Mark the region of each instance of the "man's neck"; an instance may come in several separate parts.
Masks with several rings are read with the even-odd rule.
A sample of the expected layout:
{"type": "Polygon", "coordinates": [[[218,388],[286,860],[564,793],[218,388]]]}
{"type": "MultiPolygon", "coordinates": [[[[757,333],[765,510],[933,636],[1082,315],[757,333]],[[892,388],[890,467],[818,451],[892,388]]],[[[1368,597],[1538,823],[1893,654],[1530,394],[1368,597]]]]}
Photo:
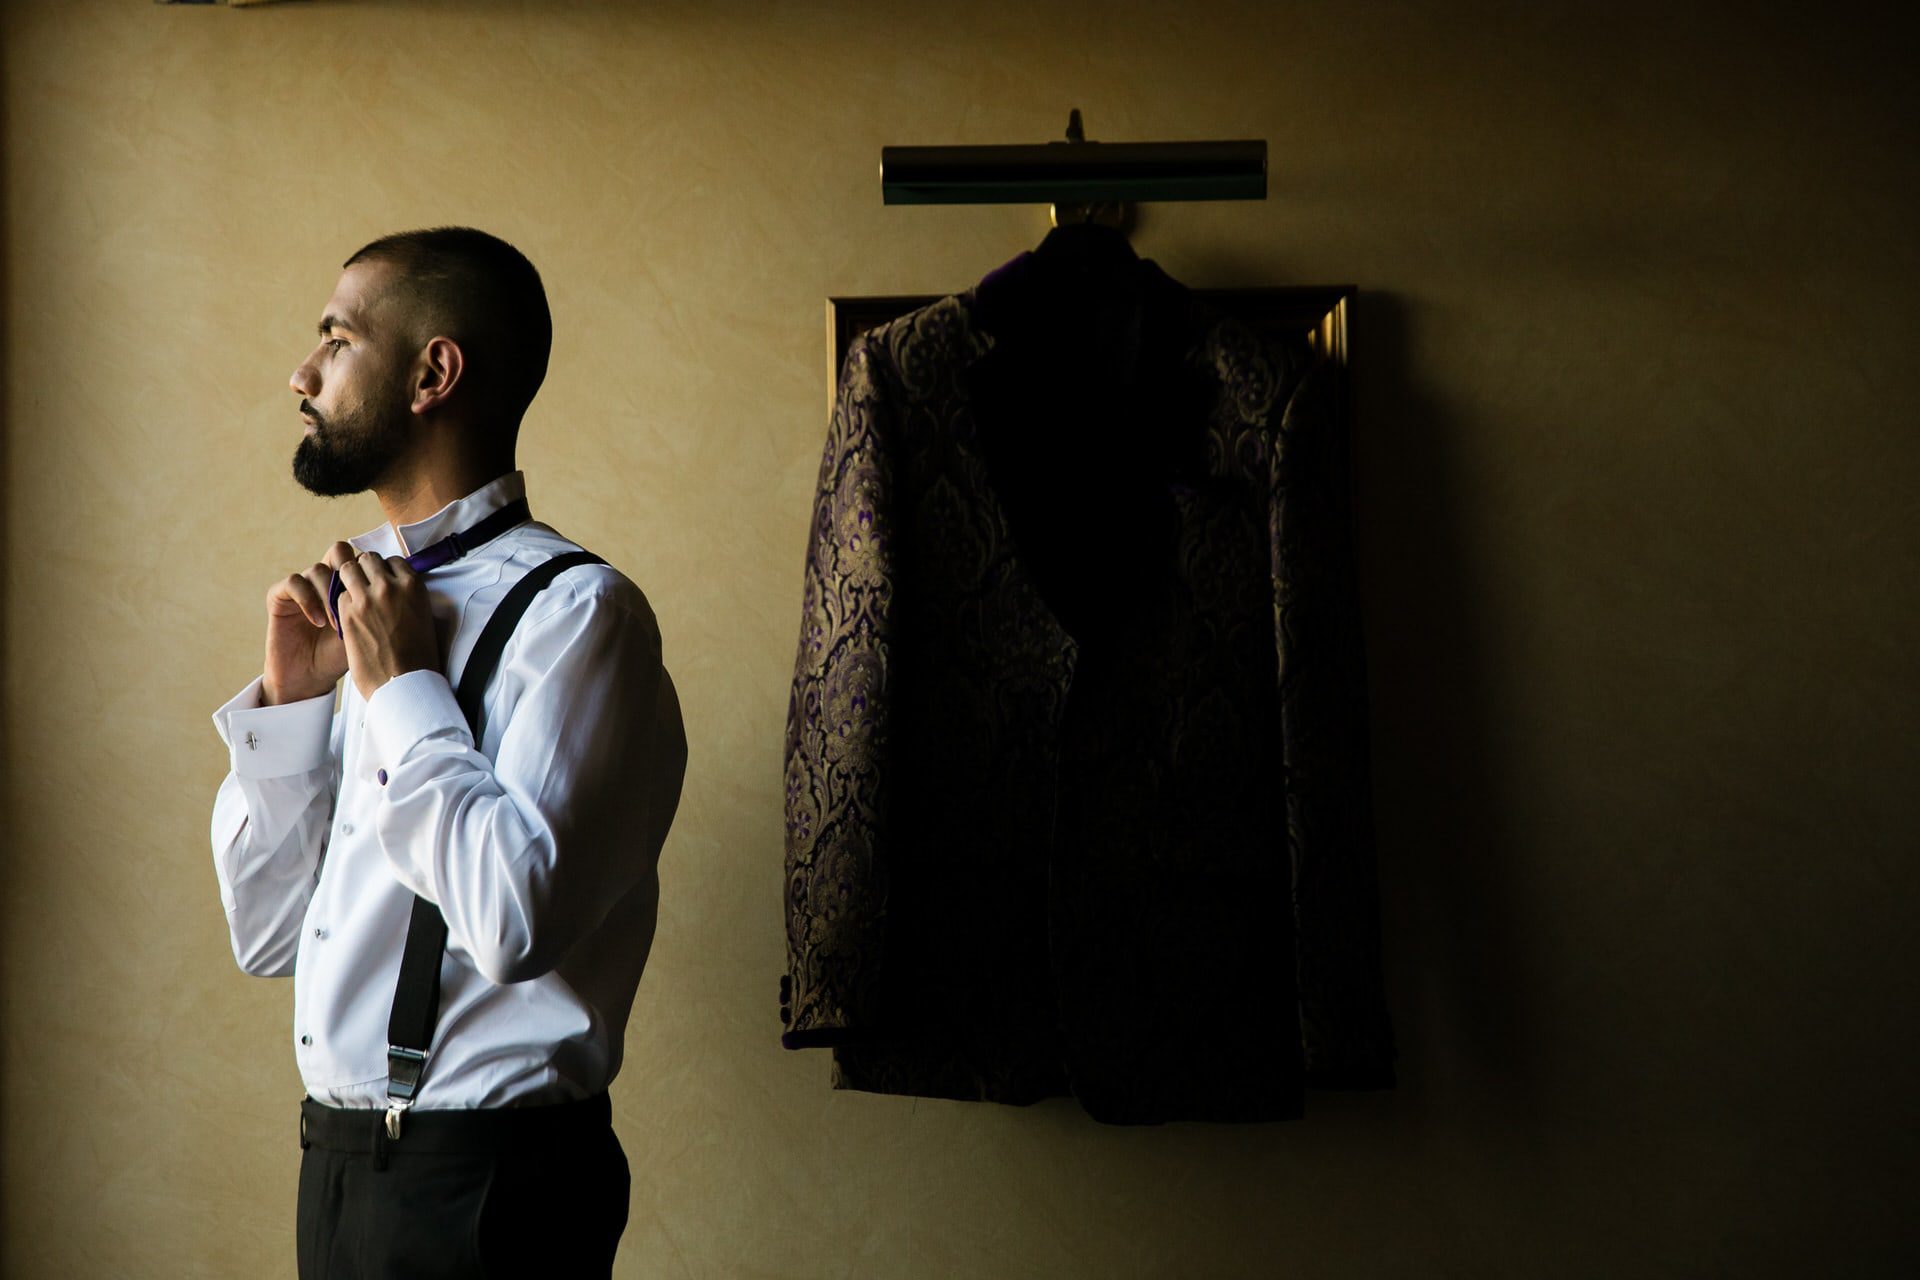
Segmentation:
{"type": "Polygon", "coordinates": [[[374,493],[388,522],[396,529],[425,520],[446,507],[514,469],[513,461],[509,459],[503,464],[470,464],[427,469],[375,487],[374,493]]]}

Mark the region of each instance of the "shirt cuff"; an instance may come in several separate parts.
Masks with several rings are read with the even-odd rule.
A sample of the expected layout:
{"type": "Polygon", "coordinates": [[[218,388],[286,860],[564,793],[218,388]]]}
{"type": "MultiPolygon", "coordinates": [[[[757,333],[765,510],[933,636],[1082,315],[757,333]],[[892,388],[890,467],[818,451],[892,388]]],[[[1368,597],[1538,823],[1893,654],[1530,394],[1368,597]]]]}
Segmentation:
{"type": "Polygon", "coordinates": [[[418,670],[392,678],[375,691],[367,703],[366,741],[371,750],[371,764],[389,768],[402,762],[421,740],[451,731],[471,734],[467,721],[445,676],[437,671],[418,670]]]}
{"type": "Polygon", "coordinates": [[[252,779],[286,777],[311,771],[327,764],[334,697],[331,692],[311,699],[271,706],[260,706],[263,677],[257,677],[243,690],[213,714],[214,726],[229,749],[232,770],[237,777],[252,779]]]}

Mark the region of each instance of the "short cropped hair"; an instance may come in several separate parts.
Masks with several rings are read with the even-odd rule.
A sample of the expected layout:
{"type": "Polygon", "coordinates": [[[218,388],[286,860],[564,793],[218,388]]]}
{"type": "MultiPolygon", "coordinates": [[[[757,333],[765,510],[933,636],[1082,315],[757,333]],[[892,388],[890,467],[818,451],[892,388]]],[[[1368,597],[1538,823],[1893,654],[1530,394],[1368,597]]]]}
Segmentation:
{"type": "Polygon", "coordinates": [[[418,305],[437,335],[454,339],[468,359],[468,373],[511,436],[545,378],[552,341],[551,315],[539,273],[521,252],[503,240],[474,228],[449,226],[400,232],[370,242],[347,259],[343,267],[371,261],[392,263],[397,269],[396,286],[418,305]]]}

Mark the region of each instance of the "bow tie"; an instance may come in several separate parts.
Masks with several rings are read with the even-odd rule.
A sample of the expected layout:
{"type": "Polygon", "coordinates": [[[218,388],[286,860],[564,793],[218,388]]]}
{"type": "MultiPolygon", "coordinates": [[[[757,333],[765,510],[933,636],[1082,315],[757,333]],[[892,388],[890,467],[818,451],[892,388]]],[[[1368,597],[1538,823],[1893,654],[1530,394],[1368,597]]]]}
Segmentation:
{"type": "MultiPolygon", "coordinates": [[[[526,499],[517,499],[489,515],[468,529],[450,535],[406,557],[407,564],[417,572],[423,573],[442,566],[464,555],[531,517],[526,499]]],[[[344,588],[337,569],[333,573],[328,590],[327,605],[337,633],[342,631],[336,603],[344,588]]]]}

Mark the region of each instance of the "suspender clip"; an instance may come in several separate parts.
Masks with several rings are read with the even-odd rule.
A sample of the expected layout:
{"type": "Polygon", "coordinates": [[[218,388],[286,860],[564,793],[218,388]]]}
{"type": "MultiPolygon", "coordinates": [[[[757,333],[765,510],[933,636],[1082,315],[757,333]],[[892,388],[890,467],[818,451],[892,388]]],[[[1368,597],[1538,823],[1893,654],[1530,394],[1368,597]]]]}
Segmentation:
{"type": "Polygon", "coordinates": [[[413,1105],[427,1056],[423,1051],[391,1043],[388,1050],[389,1060],[388,1096],[390,1104],[385,1116],[385,1131],[390,1140],[400,1139],[402,1116],[413,1105]]]}
{"type": "Polygon", "coordinates": [[[427,1056],[425,1052],[404,1046],[390,1043],[388,1051],[389,1061],[388,1093],[390,1097],[411,1103],[416,1094],[427,1056]]]}

